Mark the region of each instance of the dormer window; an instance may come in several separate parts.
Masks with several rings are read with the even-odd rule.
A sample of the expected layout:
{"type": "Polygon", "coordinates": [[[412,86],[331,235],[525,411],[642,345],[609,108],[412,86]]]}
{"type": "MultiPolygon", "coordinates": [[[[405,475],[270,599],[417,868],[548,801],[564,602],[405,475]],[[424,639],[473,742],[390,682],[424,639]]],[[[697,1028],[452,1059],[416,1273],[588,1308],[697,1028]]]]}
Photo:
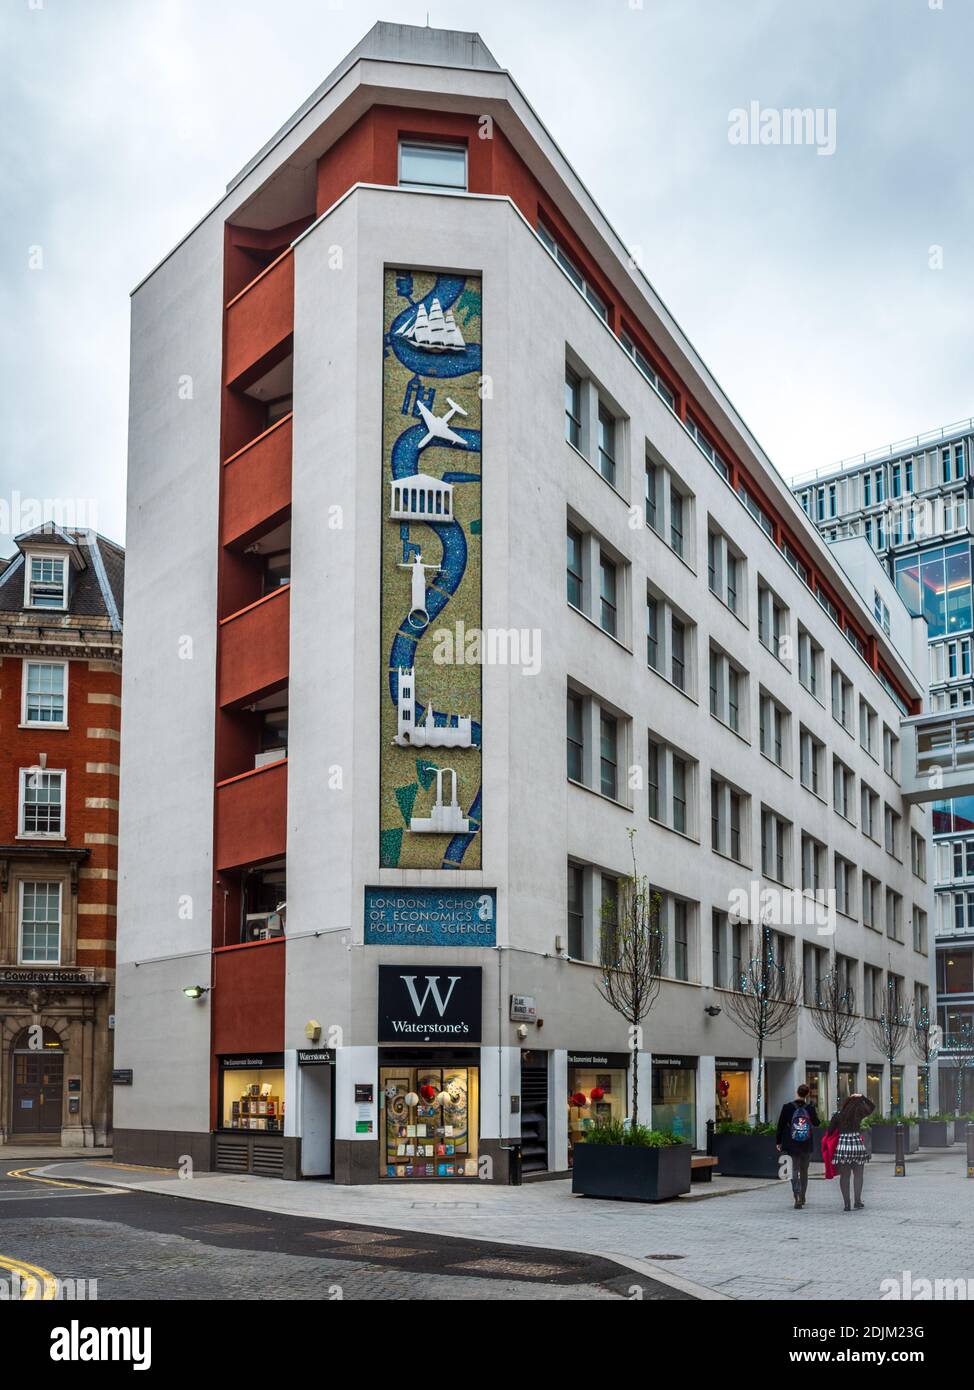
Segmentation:
{"type": "Polygon", "coordinates": [[[67,608],[67,558],[63,556],[50,556],[30,554],[26,558],[26,582],[25,605],[32,608],[63,609],[67,608]]]}
{"type": "Polygon", "coordinates": [[[399,147],[399,186],[465,191],[467,187],[466,147],[461,145],[401,141],[399,147]]]}

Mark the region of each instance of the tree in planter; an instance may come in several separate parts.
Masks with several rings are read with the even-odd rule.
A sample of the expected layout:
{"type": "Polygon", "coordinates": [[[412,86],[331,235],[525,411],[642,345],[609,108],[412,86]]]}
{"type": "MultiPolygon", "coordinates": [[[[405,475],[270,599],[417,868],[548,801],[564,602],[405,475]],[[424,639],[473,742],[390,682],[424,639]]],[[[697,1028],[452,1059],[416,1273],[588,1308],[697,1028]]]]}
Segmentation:
{"type": "MultiPolygon", "coordinates": [[[[890,977],[887,982],[887,994],[885,1006],[882,1013],[872,1021],[871,1029],[873,1042],[888,1064],[891,1086],[893,1067],[912,1030],[912,1001],[904,1007],[900,999],[896,980],[890,977]]],[[[890,1090],[891,1108],[892,1110],[892,1090],[890,1090]]]]}
{"type": "Polygon", "coordinates": [[[852,1047],[858,1034],[860,1020],[856,1013],[854,989],[847,979],[843,981],[836,961],[822,980],[815,1003],[810,1010],[811,1021],[823,1038],[832,1045],[835,1061],[836,1099],[838,1103],[838,1088],[840,1073],[840,1049],[852,1047]]]}
{"type": "Polygon", "coordinates": [[[964,1084],[965,1072],[974,1067],[974,1025],[965,1020],[943,1038],[943,1048],[956,1069],[955,1095],[954,1108],[956,1114],[962,1114],[964,1102],[964,1084]]]}
{"type": "Polygon", "coordinates": [[[776,957],[772,927],[762,922],[758,931],[757,947],[739,976],[736,989],[727,998],[727,1009],[738,1024],[756,1043],[758,1071],[755,1117],[760,1124],[762,1118],[762,1101],[767,1121],[766,1099],[763,1095],[763,1071],[765,1043],[787,1030],[795,1018],[801,997],[803,983],[801,973],[776,957]]]}
{"type": "Polygon", "coordinates": [[[919,1010],[914,1020],[914,1024],[910,1034],[911,1047],[920,1064],[925,1077],[927,1102],[926,1109],[929,1113],[931,1089],[930,1082],[932,1066],[940,1053],[940,1033],[936,1026],[932,1025],[928,1008],[924,1005],[919,1010]]]}
{"type": "Polygon", "coordinates": [[[632,1126],[638,1125],[638,1054],[642,1026],[659,994],[664,961],[664,940],[660,920],[661,898],[637,872],[634,844],[635,830],[630,828],[629,835],[633,866],[631,876],[618,879],[618,895],[615,901],[602,905],[599,957],[601,978],[596,987],[607,1002],[629,1025],[630,1045],[633,1058],[632,1103],[632,1126]]]}

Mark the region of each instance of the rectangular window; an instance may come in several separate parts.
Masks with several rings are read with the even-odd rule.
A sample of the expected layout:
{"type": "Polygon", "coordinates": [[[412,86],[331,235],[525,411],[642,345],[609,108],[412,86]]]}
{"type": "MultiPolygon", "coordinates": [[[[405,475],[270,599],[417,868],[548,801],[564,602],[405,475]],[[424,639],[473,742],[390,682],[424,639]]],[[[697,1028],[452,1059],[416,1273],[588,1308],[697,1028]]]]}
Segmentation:
{"type": "Polygon", "coordinates": [[[536,230],[539,239],[571,281],[603,321],[608,322],[608,311],[605,304],[589,283],[570,256],[566,253],[546,226],[539,221],[536,230]]]}
{"type": "Polygon", "coordinates": [[[626,333],[621,333],[620,338],[621,346],[633,360],[641,373],[646,378],[669,407],[673,410],[675,403],[675,397],[641,350],[636,346],[626,333]]]}
{"type": "Polygon", "coordinates": [[[27,768],[20,771],[20,835],[29,837],[64,838],[64,773],[60,771],[48,771],[37,768],[27,768]]]}
{"type": "Polygon", "coordinates": [[[761,815],[762,857],[762,873],[767,877],[785,884],[786,844],[788,825],[784,820],[771,811],[763,809],[761,815]]]}
{"type": "Polygon", "coordinates": [[[25,881],[20,884],[20,961],[25,964],[36,963],[57,964],[60,959],[61,889],[60,882],[25,881]]]}
{"type": "Polygon", "coordinates": [[[648,460],[645,467],[645,514],[646,524],[658,532],[660,469],[648,460]]]}
{"type": "Polygon", "coordinates": [[[617,799],[618,783],[618,722],[616,718],[603,712],[600,721],[600,786],[602,794],[613,799],[617,799]]]}
{"type": "Polygon", "coordinates": [[[584,702],[580,695],[569,692],[567,699],[567,774],[570,779],[584,783],[584,702]]]}
{"type": "Polygon", "coordinates": [[[569,957],[576,960],[584,959],[584,870],[582,866],[569,862],[568,867],[567,937],[569,957]]]}
{"type": "Polygon", "coordinates": [[[583,611],[583,581],[582,536],[575,528],[569,525],[567,529],[567,597],[569,604],[583,611]]]}
{"type": "Polygon", "coordinates": [[[467,188],[466,146],[416,143],[402,141],[399,147],[399,186],[463,190],[467,188]]]}
{"type": "Polygon", "coordinates": [[[688,824],[687,813],[687,796],[688,770],[686,761],[674,755],[672,759],[673,799],[673,828],[681,833],[687,833],[688,824]]]}
{"type": "Polygon", "coordinates": [[[684,497],[671,486],[670,495],[670,539],[671,547],[678,556],[683,557],[684,551],[684,497]]]}
{"type": "Polygon", "coordinates": [[[647,663],[653,669],[659,671],[660,662],[659,645],[659,604],[656,598],[648,593],[647,598],[647,663]]]}
{"type": "Polygon", "coordinates": [[[799,627],[798,644],[799,648],[799,681],[816,699],[820,699],[821,676],[824,650],[803,628],[799,627]]]}
{"type": "Polygon", "coordinates": [[[686,691],[686,629],[684,623],[673,616],[671,628],[671,644],[672,648],[671,673],[671,679],[673,684],[682,691],[686,691]]]}
{"type": "Polygon", "coordinates": [[[26,661],[24,667],[23,722],[27,724],[62,725],[66,723],[66,704],[67,664],[26,661]]]}
{"type": "Polygon", "coordinates": [[[565,416],[566,440],[578,450],[581,446],[581,381],[575,373],[566,367],[565,382],[565,416]]]}
{"type": "Polygon", "coordinates": [[[675,978],[685,981],[689,980],[689,948],[688,903],[680,899],[675,899],[673,903],[673,974],[675,978]]]}
{"type": "Polygon", "coordinates": [[[600,624],[604,631],[613,636],[617,636],[617,572],[615,563],[608,558],[604,552],[600,552],[600,624]]]}
{"type": "Polygon", "coordinates": [[[30,555],[27,558],[27,591],[25,599],[27,607],[61,609],[66,608],[67,585],[67,557],[54,557],[30,555]]]}
{"type": "Polygon", "coordinates": [[[600,401],[598,409],[598,448],[599,470],[603,477],[611,484],[615,485],[616,471],[616,420],[600,401]]]}
{"type": "Polygon", "coordinates": [[[651,819],[659,821],[663,819],[661,805],[661,789],[660,785],[661,765],[664,755],[658,743],[650,738],[648,746],[648,787],[649,815],[651,819]]]}

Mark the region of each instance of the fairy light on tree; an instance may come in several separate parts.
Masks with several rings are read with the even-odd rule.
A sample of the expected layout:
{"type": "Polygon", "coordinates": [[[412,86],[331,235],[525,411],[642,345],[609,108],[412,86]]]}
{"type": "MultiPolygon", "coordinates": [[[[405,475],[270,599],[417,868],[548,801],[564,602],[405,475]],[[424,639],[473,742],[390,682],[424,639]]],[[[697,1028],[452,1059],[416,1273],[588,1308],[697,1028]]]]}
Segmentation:
{"type": "Polygon", "coordinates": [[[834,1053],[836,1094],[837,1102],[840,1071],[840,1050],[852,1047],[858,1035],[860,1020],[856,1013],[855,993],[846,973],[844,979],[836,957],[830,969],[821,981],[815,1002],[810,1009],[811,1021],[822,1037],[831,1044],[834,1053]]]}
{"type": "Polygon", "coordinates": [[[775,934],[767,923],[762,921],[759,928],[757,949],[741,972],[736,990],[727,997],[727,1007],[730,1014],[738,1024],[755,1042],[757,1049],[757,1085],[755,1115],[760,1122],[763,1104],[767,1120],[763,1073],[765,1045],[771,1039],[788,1030],[795,1018],[802,992],[802,979],[800,973],[775,952],[775,934]]]}
{"type": "Polygon", "coordinates": [[[898,980],[890,974],[887,980],[886,1001],[883,1011],[872,1021],[871,1030],[873,1042],[888,1064],[891,1086],[893,1069],[897,1059],[913,1029],[913,1008],[912,1001],[904,1005],[900,998],[898,980]]]}
{"type": "Polygon", "coordinates": [[[920,1064],[925,1080],[925,1091],[926,1099],[924,1110],[928,1112],[930,1103],[932,1066],[941,1052],[942,1034],[940,1028],[931,1022],[929,1010],[925,1004],[917,1011],[910,1037],[911,1047],[920,1064]]]}
{"type": "Polygon", "coordinates": [[[638,1124],[638,1052],[641,1046],[642,1026],[659,994],[665,956],[663,931],[660,924],[661,897],[637,871],[634,843],[635,829],[628,830],[633,866],[631,876],[618,879],[616,900],[602,906],[599,954],[601,977],[596,986],[603,998],[628,1024],[632,1059],[632,1125],[638,1124]]]}
{"type": "Polygon", "coordinates": [[[960,1114],[964,1109],[965,1073],[974,1067],[974,1024],[969,1020],[965,1019],[945,1034],[943,1044],[944,1060],[952,1063],[956,1071],[955,1080],[955,1113],[960,1114]]]}

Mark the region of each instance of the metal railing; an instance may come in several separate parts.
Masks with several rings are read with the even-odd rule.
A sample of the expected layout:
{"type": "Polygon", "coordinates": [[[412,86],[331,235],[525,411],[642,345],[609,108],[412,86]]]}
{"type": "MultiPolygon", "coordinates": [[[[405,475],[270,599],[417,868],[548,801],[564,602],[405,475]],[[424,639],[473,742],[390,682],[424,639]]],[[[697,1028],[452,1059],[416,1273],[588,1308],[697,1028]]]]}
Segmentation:
{"type": "Polygon", "coordinates": [[[954,439],[959,436],[974,432],[974,417],[880,447],[792,477],[791,486],[794,488],[875,462],[893,459],[900,455],[954,439]]]}

